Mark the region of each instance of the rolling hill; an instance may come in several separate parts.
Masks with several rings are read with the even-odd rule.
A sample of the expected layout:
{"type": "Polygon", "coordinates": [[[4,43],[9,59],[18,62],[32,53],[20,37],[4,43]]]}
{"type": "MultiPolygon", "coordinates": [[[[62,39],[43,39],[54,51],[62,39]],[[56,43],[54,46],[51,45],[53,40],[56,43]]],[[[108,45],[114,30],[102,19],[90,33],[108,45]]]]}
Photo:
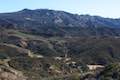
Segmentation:
{"type": "MultiPolygon", "coordinates": [[[[11,72],[11,69],[16,71],[17,72],[21,71],[23,73],[21,73],[23,78],[20,78],[20,80],[73,80],[77,80],[82,79],[85,75],[85,77],[90,74],[86,74],[89,73],[87,65],[90,64],[96,65],[95,64],[104,66],[108,65],[106,68],[105,66],[105,72],[109,67],[109,64],[118,63],[120,62],[120,19],[103,18],[103,17],[98,16],[82,15],[72,14],[67,12],[44,9],[39,9],[33,10],[27,9],[23,9],[23,10],[15,12],[9,13],[0,13],[0,68],[2,73],[6,72],[6,75],[12,75],[19,78],[20,77],[13,72],[11,72]],[[5,69],[3,71],[3,65],[5,69]]],[[[101,76],[104,78],[106,74],[110,73],[109,71],[105,73],[103,70],[100,74],[99,78],[102,79],[101,76]]],[[[109,70],[113,70],[114,68],[113,67],[109,70]]],[[[115,72],[119,73],[119,70],[115,72]]],[[[112,76],[113,72],[111,72],[112,76]]],[[[1,80],[1,76],[0,74],[0,78],[1,80]]],[[[118,65],[115,66],[119,66],[119,63],[118,65]]]]}

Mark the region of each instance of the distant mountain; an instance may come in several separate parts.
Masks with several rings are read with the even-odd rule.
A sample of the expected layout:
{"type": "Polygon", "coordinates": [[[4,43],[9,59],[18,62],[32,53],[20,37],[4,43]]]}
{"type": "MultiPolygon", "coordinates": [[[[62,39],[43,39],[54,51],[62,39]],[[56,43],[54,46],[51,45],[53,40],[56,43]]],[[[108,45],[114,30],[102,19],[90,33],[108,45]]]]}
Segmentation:
{"type": "Polygon", "coordinates": [[[58,11],[45,9],[38,9],[34,10],[24,9],[22,10],[17,12],[9,13],[1,13],[0,16],[0,25],[7,27],[7,28],[12,26],[12,28],[19,28],[23,30],[26,30],[26,33],[28,29],[32,34],[36,34],[44,36],[120,36],[120,19],[115,19],[105,18],[97,16],[83,15],[72,14],[67,12],[62,11],[58,11]]]}
{"type": "Polygon", "coordinates": [[[67,12],[44,9],[39,9],[33,10],[25,9],[20,11],[11,13],[0,13],[0,80],[87,80],[112,80],[110,79],[116,80],[120,80],[120,44],[120,19],[115,19],[105,18],[97,16],[83,15],[72,14],[67,12]],[[94,70],[91,71],[88,65],[91,66],[90,65],[94,67],[99,66],[97,67],[102,66],[102,68],[94,70]]]}

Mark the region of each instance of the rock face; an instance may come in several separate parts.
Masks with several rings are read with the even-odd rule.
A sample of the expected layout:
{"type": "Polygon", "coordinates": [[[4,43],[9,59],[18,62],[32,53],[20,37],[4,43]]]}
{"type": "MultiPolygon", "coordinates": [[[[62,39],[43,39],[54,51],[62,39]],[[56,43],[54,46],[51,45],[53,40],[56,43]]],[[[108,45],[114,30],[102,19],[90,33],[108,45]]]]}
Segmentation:
{"type": "Polygon", "coordinates": [[[23,76],[19,76],[8,72],[1,72],[0,75],[0,80],[26,80],[23,76]]]}
{"type": "Polygon", "coordinates": [[[9,68],[5,68],[5,66],[2,66],[2,69],[0,65],[0,80],[26,80],[27,79],[22,73],[18,72],[17,71],[16,69],[13,73],[13,70],[9,68]],[[16,73],[17,73],[17,74],[16,75],[16,73]]]}

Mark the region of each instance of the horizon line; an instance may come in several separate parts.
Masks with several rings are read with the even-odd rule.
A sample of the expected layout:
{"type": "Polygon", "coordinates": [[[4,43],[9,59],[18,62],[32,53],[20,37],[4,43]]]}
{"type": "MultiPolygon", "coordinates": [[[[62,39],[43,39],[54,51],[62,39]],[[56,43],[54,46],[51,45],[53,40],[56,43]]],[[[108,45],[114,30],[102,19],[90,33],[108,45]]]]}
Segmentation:
{"type": "Polygon", "coordinates": [[[40,8],[34,9],[26,8],[22,8],[24,9],[20,9],[11,11],[0,12],[0,14],[11,13],[18,12],[26,9],[27,10],[33,10],[31,11],[38,10],[50,10],[54,11],[63,12],[69,13],[74,15],[85,16],[85,15],[88,16],[99,17],[111,19],[120,19],[120,17],[110,17],[99,15],[98,15],[87,13],[83,14],[82,12],[81,14],[76,12],[77,13],[68,11],[55,9],[45,8],[40,8]]]}

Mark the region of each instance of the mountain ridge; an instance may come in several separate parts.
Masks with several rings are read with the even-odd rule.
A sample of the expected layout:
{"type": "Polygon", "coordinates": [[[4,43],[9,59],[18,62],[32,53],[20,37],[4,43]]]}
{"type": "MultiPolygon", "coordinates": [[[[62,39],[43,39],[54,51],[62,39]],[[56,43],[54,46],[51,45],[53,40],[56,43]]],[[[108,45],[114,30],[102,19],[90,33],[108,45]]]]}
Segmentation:
{"type": "Polygon", "coordinates": [[[119,70],[120,66],[119,61],[120,63],[120,21],[119,19],[115,19],[105,18],[97,16],[81,15],[81,16],[74,14],[69,13],[62,11],[57,11],[44,9],[40,9],[34,10],[25,9],[20,11],[11,13],[6,13],[0,14],[0,79],[11,80],[65,80],[99,80],[109,80],[114,79],[119,80],[120,72],[119,70]],[[102,69],[96,69],[92,71],[89,67],[90,64],[92,66],[90,67],[102,66],[102,69]],[[115,75],[118,77],[113,77],[115,75]]]}
{"type": "Polygon", "coordinates": [[[114,18],[112,17],[105,17],[100,15],[96,15],[86,14],[88,13],[84,14],[75,13],[63,10],[57,10],[53,9],[43,8],[34,9],[24,8],[25,9],[20,9],[16,11],[3,12],[0,12],[0,14],[4,14],[9,13],[7,14],[12,13],[23,11],[27,11],[28,10],[29,11],[42,10],[57,11],[58,12],[64,12],[76,15],[83,16],[87,16],[100,17],[108,19],[118,19],[116,20],[120,19],[119,17],[114,18]]]}
{"type": "Polygon", "coordinates": [[[67,36],[65,35],[72,36],[97,36],[95,35],[102,36],[106,35],[110,36],[114,35],[115,36],[119,36],[120,34],[120,19],[118,19],[104,18],[99,16],[81,15],[72,14],[64,11],[58,11],[46,9],[40,9],[32,10],[28,9],[24,9],[22,10],[17,12],[9,13],[0,13],[0,21],[1,19],[0,25],[3,26],[12,26],[16,28],[22,28],[23,31],[24,29],[28,30],[28,28],[31,33],[40,35],[45,36],[45,35],[47,36],[51,35],[52,36],[58,35],[56,36],[67,36]]]}

